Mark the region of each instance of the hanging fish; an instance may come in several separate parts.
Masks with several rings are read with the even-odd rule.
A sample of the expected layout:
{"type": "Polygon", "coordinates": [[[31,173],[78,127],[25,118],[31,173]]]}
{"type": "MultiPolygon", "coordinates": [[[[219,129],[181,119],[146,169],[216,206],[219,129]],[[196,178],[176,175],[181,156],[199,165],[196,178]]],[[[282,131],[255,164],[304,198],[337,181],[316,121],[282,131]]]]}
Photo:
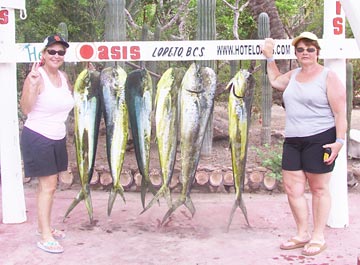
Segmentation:
{"type": "Polygon", "coordinates": [[[103,69],[100,76],[101,98],[106,130],[106,145],[107,155],[111,176],[113,181],[109,196],[108,205],[108,215],[110,216],[113,205],[117,194],[120,194],[125,203],[124,189],[120,182],[120,177],[123,165],[128,137],[129,126],[128,119],[128,111],[125,99],[125,84],[127,75],[123,68],[119,66],[114,66],[103,69]]]}
{"type": "Polygon", "coordinates": [[[98,137],[101,114],[101,108],[99,95],[100,73],[91,69],[84,69],[77,78],[74,87],[74,98],[75,102],[74,111],[75,126],[74,131],[77,164],[79,172],[81,187],[80,191],[66,212],[64,217],[65,219],[68,215],[80,201],[84,200],[91,223],[93,219],[93,210],[89,186],[93,173],[98,137]]]}
{"type": "Polygon", "coordinates": [[[248,119],[247,110],[244,98],[247,87],[247,79],[250,73],[243,71],[239,71],[229,83],[226,88],[230,90],[229,97],[228,111],[229,119],[229,137],[231,153],[233,174],[236,196],[234,204],[231,211],[227,227],[228,231],[236,209],[238,206],[242,211],[245,217],[247,224],[250,226],[248,221],[246,208],[242,197],[245,175],[246,154],[248,139],[248,119]]]}
{"type": "Polygon", "coordinates": [[[194,181],[195,175],[200,157],[202,145],[208,122],[214,106],[214,101],[216,86],[216,74],[211,68],[205,67],[200,67],[193,63],[186,72],[182,81],[181,88],[181,107],[180,122],[181,138],[180,142],[181,154],[181,167],[182,189],[178,199],[168,211],[163,218],[162,223],[180,206],[184,204],[194,216],[195,212],[195,208],[190,196],[191,188],[194,181]]]}
{"type": "Polygon", "coordinates": [[[141,201],[144,208],[145,206],[145,198],[147,187],[155,196],[156,192],[150,180],[149,173],[151,134],[151,123],[152,101],[152,81],[149,72],[145,69],[138,69],[140,70],[135,70],[129,73],[125,85],[125,95],[126,103],[128,108],[131,131],[134,144],[136,160],[142,178],[141,187],[141,201]]]}
{"type": "Polygon", "coordinates": [[[159,155],[159,159],[162,176],[162,185],[155,196],[152,199],[143,211],[144,212],[148,209],[162,196],[164,196],[170,209],[172,203],[169,185],[170,185],[171,180],[176,159],[177,144],[178,138],[178,129],[179,113],[178,108],[179,100],[178,96],[182,79],[184,75],[183,69],[175,68],[169,68],[162,76],[157,85],[157,92],[155,101],[156,107],[155,111],[156,131],[156,137],[159,155]]]}

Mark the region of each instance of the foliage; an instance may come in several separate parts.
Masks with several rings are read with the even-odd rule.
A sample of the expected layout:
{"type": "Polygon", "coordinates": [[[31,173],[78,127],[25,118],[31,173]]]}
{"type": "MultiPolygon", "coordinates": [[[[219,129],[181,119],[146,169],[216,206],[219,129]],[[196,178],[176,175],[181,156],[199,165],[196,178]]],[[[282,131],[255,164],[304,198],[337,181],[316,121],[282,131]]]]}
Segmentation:
{"type": "MultiPolygon", "coordinates": [[[[217,26],[217,39],[222,40],[234,39],[233,31],[234,15],[234,11],[229,8],[224,8],[224,4],[222,0],[217,0],[216,20],[217,26]]],[[[242,13],[241,11],[238,22],[238,26],[239,30],[238,31],[239,39],[251,39],[252,35],[256,28],[256,22],[251,14],[249,9],[245,9],[242,13]]]]}
{"type": "Polygon", "coordinates": [[[254,148],[257,154],[261,160],[261,165],[272,171],[268,174],[268,175],[278,180],[282,180],[282,173],[281,175],[282,167],[282,145],[278,144],[272,146],[268,144],[265,144],[262,149],[260,148],[254,148]]]}
{"type": "Polygon", "coordinates": [[[26,0],[27,5],[26,7],[28,16],[26,20],[21,20],[17,17],[16,26],[16,42],[42,42],[46,36],[57,32],[57,27],[60,22],[63,22],[67,24],[69,33],[69,41],[77,42],[86,41],[100,41],[103,39],[104,27],[104,14],[105,0],[76,0],[72,1],[62,0],[26,0]]]}

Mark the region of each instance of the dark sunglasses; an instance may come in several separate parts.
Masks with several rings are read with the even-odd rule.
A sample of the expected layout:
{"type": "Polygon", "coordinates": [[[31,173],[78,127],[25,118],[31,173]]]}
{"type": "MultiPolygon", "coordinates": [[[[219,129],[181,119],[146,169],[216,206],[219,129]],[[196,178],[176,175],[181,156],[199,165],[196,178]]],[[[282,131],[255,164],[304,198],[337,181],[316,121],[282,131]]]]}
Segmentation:
{"type": "Polygon", "coordinates": [[[305,49],[308,53],[312,53],[316,51],[316,49],[314,48],[306,48],[306,49],[301,47],[297,47],[299,48],[296,48],[296,51],[299,53],[301,53],[305,51],[305,49]]]}
{"type": "Polygon", "coordinates": [[[63,56],[67,53],[66,52],[65,50],[55,50],[49,49],[47,50],[48,54],[53,55],[59,54],[57,55],[62,56],[63,56]]]}

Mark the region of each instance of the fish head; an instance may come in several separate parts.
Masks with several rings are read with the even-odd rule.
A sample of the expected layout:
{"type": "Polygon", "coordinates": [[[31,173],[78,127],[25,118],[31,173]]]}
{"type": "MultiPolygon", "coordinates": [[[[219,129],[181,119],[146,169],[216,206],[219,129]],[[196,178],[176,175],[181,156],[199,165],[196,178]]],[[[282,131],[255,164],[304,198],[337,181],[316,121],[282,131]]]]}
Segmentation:
{"type": "Polygon", "coordinates": [[[201,82],[201,78],[200,67],[198,64],[192,63],[185,73],[183,78],[182,81],[181,86],[182,90],[184,90],[195,93],[199,93],[203,92],[203,88],[200,84],[201,82]]]}
{"type": "Polygon", "coordinates": [[[249,72],[248,72],[244,70],[240,70],[232,79],[227,86],[226,89],[230,89],[230,93],[231,93],[236,97],[240,98],[244,98],[245,96],[246,91],[247,87],[247,80],[250,75],[249,72]]]}

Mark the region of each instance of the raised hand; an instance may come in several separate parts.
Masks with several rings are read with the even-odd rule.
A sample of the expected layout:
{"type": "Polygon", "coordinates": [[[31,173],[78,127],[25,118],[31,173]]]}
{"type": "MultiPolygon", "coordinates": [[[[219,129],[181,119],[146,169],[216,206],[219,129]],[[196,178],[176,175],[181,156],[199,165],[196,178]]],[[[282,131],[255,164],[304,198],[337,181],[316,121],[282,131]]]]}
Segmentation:
{"type": "Polygon", "coordinates": [[[39,63],[41,62],[35,62],[32,66],[31,71],[28,76],[30,83],[31,86],[35,86],[39,85],[40,81],[40,74],[38,70],[41,64],[39,63]]]}
{"type": "Polygon", "coordinates": [[[275,45],[275,41],[271,38],[265,38],[265,40],[264,44],[262,48],[262,51],[265,57],[267,58],[271,58],[273,55],[273,50],[275,45]]]}

